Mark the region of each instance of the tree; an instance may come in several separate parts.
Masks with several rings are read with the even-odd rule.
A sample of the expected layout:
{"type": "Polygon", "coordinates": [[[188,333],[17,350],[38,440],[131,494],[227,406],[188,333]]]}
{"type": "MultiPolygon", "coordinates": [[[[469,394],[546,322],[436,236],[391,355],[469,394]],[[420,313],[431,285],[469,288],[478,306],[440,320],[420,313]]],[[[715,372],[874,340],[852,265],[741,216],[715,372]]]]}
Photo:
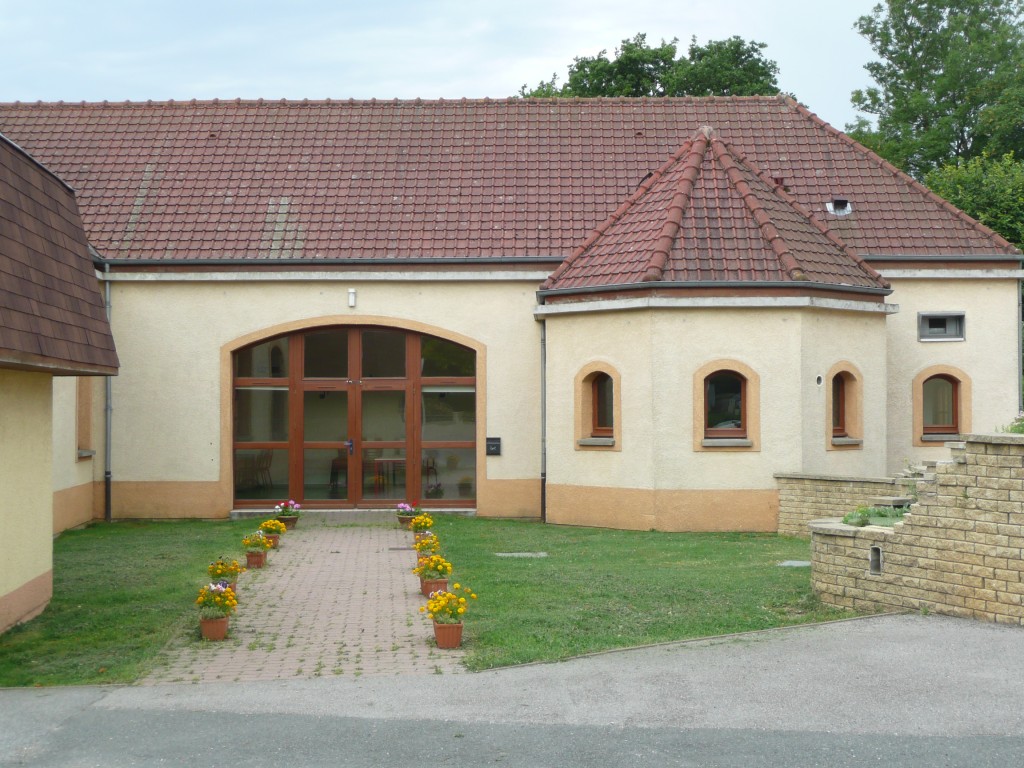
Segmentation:
{"type": "Polygon", "coordinates": [[[919,178],[940,165],[979,156],[990,142],[1004,151],[1017,149],[1022,136],[1019,108],[1024,100],[1024,40],[1020,26],[1023,0],[888,0],[857,20],[855,27],[869,42],[880,59],[865,66],[878,86],[852,92],[853,106],[878,117],[877,131],[863,121],[847,127],[855,138],[864,139],[891,162],[919,178]]]}
{"type": "Polygon", "coordinates": [[[928,173],[924,181],[934,191],[959,208],[998,233],[1019,247],[1024,246],[1024,163],[1016,161],[1012,152],[999,157],[981,156],[956,164],[948,164],[928,173]]]}
{"type": "Polygon", "coordinates": [[[735,36],[723,41],[711,41],[705,46],[699,46],[693,37],[687,55],[677,59],[677,38],[653,48],[646,43],[646,35],[642,33],[623,41],[610,60],[605,49],[594,57],[576,57],[568,69],[568,80],[559,87],[557,75],[531,89],[524,85],[518,95],[525,97],[651,97],[697,95],[773,95],[780,92],[776,81],[778,70],[776,62],[767,59],[761,54],[766,44],[745,41],[735,36]]]}

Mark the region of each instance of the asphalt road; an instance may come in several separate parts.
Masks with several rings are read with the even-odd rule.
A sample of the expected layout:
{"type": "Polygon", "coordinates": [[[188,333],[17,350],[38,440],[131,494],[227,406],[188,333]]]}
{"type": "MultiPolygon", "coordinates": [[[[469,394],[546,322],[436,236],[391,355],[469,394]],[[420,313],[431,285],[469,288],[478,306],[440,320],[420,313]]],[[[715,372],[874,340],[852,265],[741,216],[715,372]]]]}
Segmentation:
{"type": "Polygon", "coordinates": [[[0,765],[121,767],[126,766],[490,766],[579,768],[593,766],[1011,766],[1024,765],[1024,630],[939,616],[888,616],[597,655],[558,664],[542,664],[477,674],[313,679],[252,683],[0,690],[0,765]]]}

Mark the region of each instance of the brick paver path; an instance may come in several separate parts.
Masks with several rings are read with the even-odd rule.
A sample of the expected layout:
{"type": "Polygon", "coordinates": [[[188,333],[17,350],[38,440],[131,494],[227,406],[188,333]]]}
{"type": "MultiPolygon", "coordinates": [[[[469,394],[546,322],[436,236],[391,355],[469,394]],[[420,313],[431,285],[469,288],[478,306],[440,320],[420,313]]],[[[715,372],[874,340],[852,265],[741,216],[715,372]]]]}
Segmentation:
{"type": "Polygon", "coordinates": [[[282,536],[280,549],[270,551],[267,568],[248,570],[239,579],[239,608],[231,620],[229,638],[222,642],[202,642],[196,633],[170,643],[157,669],[141,683],[277,680],[323,676],[341,676],[456,673],[462,671],[460,651],[441,651],[434,646],[431,622],[418,610],[426,601],[419,593],[419,581],[411,572],[415,559],[410,532],[398,528],[391,513],[305,513],[295,529],[282,536]]]}

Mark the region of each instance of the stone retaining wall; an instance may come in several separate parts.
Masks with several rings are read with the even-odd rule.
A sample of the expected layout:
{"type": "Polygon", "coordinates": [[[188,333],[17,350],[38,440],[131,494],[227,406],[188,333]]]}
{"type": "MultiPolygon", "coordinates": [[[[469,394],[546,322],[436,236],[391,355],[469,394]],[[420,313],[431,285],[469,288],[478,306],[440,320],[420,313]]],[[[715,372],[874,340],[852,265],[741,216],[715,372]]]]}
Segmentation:
{"type": "Polygon", "coordinates": [[[918,610],[1012,624],[1024,622],[1024,435],[967,435],[964,443],[954,447],[952,461],[938,463],[935,480],[918,482],[919,500],[902,522],[891,529],[875,527],[855,528],[830,519],[812,522],[812,583],[817,594],[827,604],[863,610],[918,610]]]}
{"type": "Polygon", "coordinates": [[[809,522],[824,517],[842,516],[862,505],[867,505],[872,497],[901,495],[903,491],[892,478],[869,479],[848,477],[836,477],[801,474],[775,474],[779,489],[779,506],[778,533],[806,538],[810,536],[809,522]]]}

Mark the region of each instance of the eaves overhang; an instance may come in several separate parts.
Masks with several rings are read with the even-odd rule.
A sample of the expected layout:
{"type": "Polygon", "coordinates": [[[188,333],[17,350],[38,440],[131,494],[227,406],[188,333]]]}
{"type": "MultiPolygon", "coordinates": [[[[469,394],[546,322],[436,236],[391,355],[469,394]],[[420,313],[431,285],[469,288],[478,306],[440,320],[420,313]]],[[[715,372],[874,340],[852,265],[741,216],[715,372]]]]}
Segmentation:
{"type": "Polygon", "coordinates": [[[783,292],[788,295],[824,292],[860,295],[877,301],[893,293],[893,288],[844,285],[806,281],[716,281],[662,282],[652,282],[537,290],[538,303],[543,304],[548,299],[597,296],[603,294],[644,293],[663,294],[667,292],[699,291],[704,294],[719,292],[723,295],[731,295],[736,292],[769,294],[783,292]]]}

